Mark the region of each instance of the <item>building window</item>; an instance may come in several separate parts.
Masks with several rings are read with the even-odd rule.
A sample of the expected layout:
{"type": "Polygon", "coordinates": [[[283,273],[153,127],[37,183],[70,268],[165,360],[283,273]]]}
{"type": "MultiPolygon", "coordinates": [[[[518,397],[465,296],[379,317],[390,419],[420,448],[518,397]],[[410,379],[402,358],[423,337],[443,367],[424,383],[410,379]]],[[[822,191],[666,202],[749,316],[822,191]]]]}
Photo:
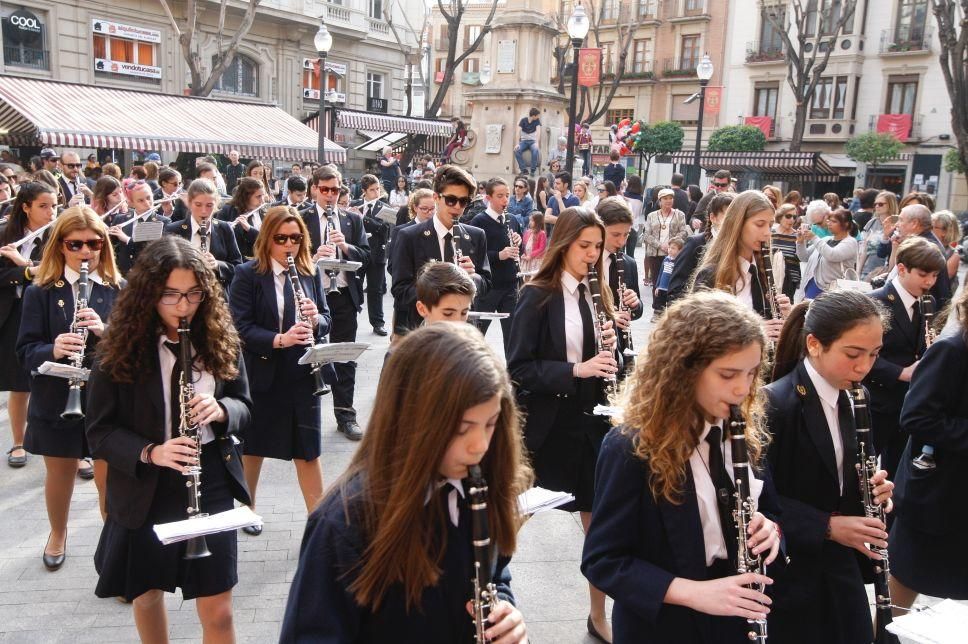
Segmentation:
{"type": "Polygon", "coordinates": [[[380,20],[384,19],[383,12],[383,0],[368,0],[369,17],[380,20]]]}
{"type": "Polygon", "coordinates": [[[766,11],[776,12],[777,17],[776,22],[781,25],[785,24],[785,7],[775,8],[764,9],[761,15],[761,23],[759,49],[759,53],[778,52],[783,50],[783,42],[781,33],[766,16],[766,11]]]}
{"type": "Polygon", "coordinates": [[[606,42],[600,44],[602,64],[602,74],[610,74],[614,73],[613,66],[613,60],[612,51],[613,43],[606,42]]]}
{"type": "Polygon", "coordinates": [[[13,66],[45,70],[49,69],[48,52],[46,48],[46,40],[47,28],[45,23],[46,15],[42,12],[35,13],[25,8],[15,9],[4,6],[0,12],[0,23],[2,23],[4,64],[13,66]]]}
{"type": "MultiPolygon", "coordinates": [[[[811,37],[817,34],[817,21],[823,22],[820,32],[822,36],[830,36],[834,34],[838,23],[842,18],[844,7],[844,0],[808,0],[806,11],[806,34],[811,37]],[[825,15],[830,15],[830,20],[823,20],[825,15]],[[832,8],[828,9],[831,4],[832,8]]],[[[852,34],[854,18],[856,14],[856,8],[844,25],[842,34],[852,34]]]]}
{"type": "Polygon", "coordinates": [[[703,4],[704,0],[684,0],[684,13],[687,15],[695,15],[701,12],[703,8],[703,4]]]}
{"type": "Polygon", "coordinates": [[[754,91],[754,95],[753,116],[768,116],[775,120],[779,90],[779,83],[772,84],[756,84],[754,91]]]}
{"type": "Polygon", "coordinates": [[[463,63],[463,71],[466,73],[479,73],[480,69],[480,63],[479,59],[475,58],[467,58],[463,63]]]}
{"type": "Polygon", "coordinates": [[[894,42],[899,44],[910,43],[922,44],[928,11],[928,0],[899,0],[894,42]]]}
{"type": "Polygon", "coordinates": [[[384,98],[384,75],[380,73],[371,73],[367,72],[367,98],[373,98],[380,99],[384,98]]]}
{"type": "MultiPolygon", "coordinates": [[[[255,60],[242,54],[236,54],[232,62],[225,70],[216,84],[214,90],[223,92],[246,96],[258,96],[258,66],[255,60]]],[[[214,55],[212,61],[213,66],[217,63],[214,55]]]]}
{"type": "Polygon", "coordinates": [[[633,62],[632,71],[636,73],[652,72],[651,61],[651,39],[634,40],[633,53],[633,62]]]}
{"type": "Polygon", "coordinates": [[[642,18],[655,18],[657,14],[657,9],[656,0],[637,0],[637,15],[642,18]]]}
{"type": "Polygon", "coordinates": [[[634,120],[634,110],[630,108],[623,108],[621,109],[611,109],[607,110],[605,123],[609,125],[617,123],[627,118],[631,121],[634,120]]]}
{"type": "Polygon", "coordinates": [[[700,35],[686,35],[682,37],[681,44],[679,64],[678,69],[682,70],[691,69],[695,69],[698,65],[700,58],[700,35]]]}
{"type": "Polygon", "coordinates": [[[887,95],[885,113],[892,114],[909,114],[913,116],[917,95],[919,81],[917,75],[905,75],[903,76],[892,76],[888,77],[887,95]]]}
{"type": "Polygon", "coordinates": [[[469,48],[479,35],[482,29],[480,25],[468,25],[464,27],[464,49],[469,48]]]}
{"type": "Polygon", "coordinates": [[[600,12],[600,19],[603,21],[614,22],[618,20],[620,12],[620,3],[616,0],[603,0],[600,12]]]}
{"type": "Polygon", "coordinates": [[[435,59],[434,64],[435,70],[435,74],[443,74],[445,70],[447,60],[443,57],[439,57],[435,59]]]}
{"type": "Polygon", "coordinates": [[[698,124],[699,106],[699,101],[692,101],[689,105],[684,102],[692,95],[687,93],[685,94],[672,94],[671,99],[672,103],[671,116],[670,120],[678,122],[684,126],[694,126],[698,124]]]}
{"type": "Polygon", "coordinates": [[[449,25],[445,23],[440,25],[438,35],[436,42],[436,49],[439,51],[447,51],[449,47],[449,25]]]}
{"type": "MultiPolygon", "coordinates": [[[[305,58],[303,69],[303,97],[312,100],[318,100],[321,81],[321,75],[318,70],[318,58],[305,58]]],[[[326,66],[328,71],[326,75],[326,93],[333,91],[342,94],[341,76],[345,76],[346,66],[340,63],[327,62],[326,66]]]]}
{"type": "Polygon", "coordinates": [[[810,110],[810,119],[843,119],[845,114],[848,78],[847,76],[822,78],[817,84],[810,110]]]}

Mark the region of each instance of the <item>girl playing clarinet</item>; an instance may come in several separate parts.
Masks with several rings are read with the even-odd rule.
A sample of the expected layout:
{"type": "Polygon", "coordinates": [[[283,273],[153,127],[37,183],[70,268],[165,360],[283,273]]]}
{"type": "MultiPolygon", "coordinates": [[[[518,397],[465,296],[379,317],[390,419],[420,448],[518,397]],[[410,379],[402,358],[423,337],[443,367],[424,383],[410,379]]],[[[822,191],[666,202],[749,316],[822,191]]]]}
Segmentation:
{"type": "MultiPolygon", "coordinates": [[[[748,641],[749,619],[764,619],[770,610],[770,599],[756,586],[772,584],[770,577],[751,572],[737,574],[738,534],[731,511],[735,503],[729,481],[734,460],[727,422],[731,406],[738,406],[745,421],[745,442],[750,466],[750,497],[766,513],[775,517],[779,508],[764,460],[768,437],[762,422],[762,405],[756,393],[766,340],[759,317],[725,293],[703,292],[682,298],[667,309],[652,332],[646,356],[639,359],[623,391],[624,424],[611,430],[603,443],[596,473],[594,508],[585,541],[582,570],[590,582],[614,599],[613,625],[614,643],[671,644],[737,644],[748,641]]],[[[748,524],[747,537],[752,552],[769,564],[777,557],[780,542],[776,524],[757,510],[748,524]]]]}
{"type": "Polygon", "coordinates": [[[216,277],[200,252],[187,241],[170,235],[150,243],[139,257],[116,308],[90,379],[87,434],[94,455],[108,462],[107,517],[95,555],[95,566],[100,576],[95,592],[98,597],[122,597],[132,602],[136,627],[143,642],[168,642],[168,628],[164,594],[181,587],[183,599],[195,599],[205,642],[234,642],[231,589],[237,582],[237,550],[235,530],[206,536],[210,556],[184,560],[185,542],[162,545],[153,531],[153,525],[186,519],[187,493],[185,471],[190,464],[201,466],[201,512],[211,514],[231,509],[235,500],[249,504],[236,436],[249,421],[251,404],[236,331],[216,277]],[[184,405],[199,428],[199,444],[178,432],[182,414],[178,327],[184,318],[190,326],[194,396],[184,405]]]}
{"type": "Polygon", "coordinates": [[[509,587],[508,561],[515,548],[518,526],[517,495],[528,487],[531,478],[519,436],[518,417],[506,371],[477,329],[464,324],[433,324],[408,333],[396,346],[383,369],[372,416],[362,441],[346,472],[327,494],[307,524],[279,641],[381,643],[394,641],[445,644],[474,641],[475,629],[468,613],[475,559],[472,547],[472,511],[469,505],[465,478],[472,466],[480,466],[486,483],[486,515],[492,552],[483,565],[491,572],[498,599],[485,626],[486,641],[508,644],[526,642],[526,629],[509,587]]]}

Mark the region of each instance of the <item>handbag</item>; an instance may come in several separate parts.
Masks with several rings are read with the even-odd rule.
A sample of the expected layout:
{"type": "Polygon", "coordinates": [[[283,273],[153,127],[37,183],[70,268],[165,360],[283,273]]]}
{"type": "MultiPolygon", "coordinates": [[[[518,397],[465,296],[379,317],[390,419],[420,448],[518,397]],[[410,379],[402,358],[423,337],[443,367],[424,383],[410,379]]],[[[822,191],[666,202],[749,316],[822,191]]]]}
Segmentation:
{"type": "Polygon", "coordinates": [[[864,293],[870,293],[873,289],[872,285],[866,281],[860,280],[856,270],[852,268],[848,268],[844,273],[844,278],[840,278],[835,280],[833,285],[835,289],[852,290],[864,293]],[[853,280],[847,277],[852,274],[853,280]]]}

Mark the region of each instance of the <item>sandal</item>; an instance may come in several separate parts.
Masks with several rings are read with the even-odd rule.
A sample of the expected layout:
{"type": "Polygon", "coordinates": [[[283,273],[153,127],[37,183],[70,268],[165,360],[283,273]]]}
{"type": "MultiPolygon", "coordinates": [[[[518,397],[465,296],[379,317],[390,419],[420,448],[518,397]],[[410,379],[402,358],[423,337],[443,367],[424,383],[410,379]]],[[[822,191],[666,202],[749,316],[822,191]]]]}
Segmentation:
{"type": "Polygon", "coordinates": [[[15,445],[6,452],[8,466],[15,468],[20,468],[26,466],[27,458],[26,454],[19,456],[14,456],[12,452],[24,449],[22,445],[15,445]]]}

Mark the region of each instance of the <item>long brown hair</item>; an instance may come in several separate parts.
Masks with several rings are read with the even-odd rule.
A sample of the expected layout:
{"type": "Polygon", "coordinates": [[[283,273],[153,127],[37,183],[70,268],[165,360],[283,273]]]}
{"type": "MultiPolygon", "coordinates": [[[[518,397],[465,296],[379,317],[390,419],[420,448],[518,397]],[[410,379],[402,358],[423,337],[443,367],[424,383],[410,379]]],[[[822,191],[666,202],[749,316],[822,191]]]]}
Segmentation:
{"type": "Polygon", "coordinates": [[[480,465],[488,485],[488,516],[491,542],[498,553],[508,556],[514,551],[519,524],[517,495],[529,487],[532,477],[522,445],[519,413],[513,399],[506,369],[475,328],[466,324],[436,323],[410,332],[395,348],[380,377],[375,406],[362,442],[346,471],[329,493],[339,490],[346,502],[359,503],[365,548],[349,589],[358,604],[377,610],[390,587],[401,583],[408,610],[419,603],[423,589],[436,584],[441,574],[441,563],[446,546],[446,519],[438,504],[426,505],[425,493],[440,480],[439,466],[468,409],[499,396],[500,411],[488,450],[480,465]],[[363,487],[358,498],[348,498],[348,483],[359,477],[363,487]]]}
{"type": "Polygon", "coordinates": [[[29,206],[42,194],[49,194],[58,195],[57,190],[46,183],[34,181],[30,181],[21,185],[11,206],[7,220],[2,229],[2,235],[0,235],[0,245],[6,245],[19,240],[27,234],[28,215],[24,207],[29,206]]]}
{"type": "MultiPolygon", "coordinates": [[[[265,188],[262,182],[253,177],[243,176],[239,181],[234,191],[232,198],[229,203],[236,209],[238,215],[246,214],[249,210],[249,199],[261,188],[265,188]]],[[[266,193],[268,196],[268,189],[266,193]]]]}
{"type": "MultiPolygon", "coordinates": [[[[636,368],[621,391],[624,431],[633,436],[636,456],[648,462],[651,473],[649,486],[654,498],[676,504],[680,503],[688,460],[697,445],[704,426],[704,415],[696,400],[696,383],[702,372],[715,360],[753,344],[759,345],[761,353],[766,341],[761,318],[733,297],[719,291],[701,291],[679,300],[669,307],[652,331],[644,358],[636,359],[636,368]]],[[[741,407],[747,422],[746,439],[752,466],[758,466],[769,439],[763,420],[762,402],[759,396],[760,377],[758,369],[757,374],[741,407]]]]}
{"type": "Polygon", "coordinates": [[[745,223],[753,216],[765,211],[770,211],[772,220],[774,212],[773,206],[764,194],[757,190],[747,190],[736,196],[730,203],[716,236],[708,245],[701,264],[697,270],[696,275],[707,266],[714,266],[713,288],[733,293],[736,284],[742,277],[744,281],[747,277],[741,268],[739,248],[745,223]]]}
{"type": "Polygon", "coordinates": [[[256,272],[264,274],[271,272],[272,268],[270,248],[274,244],[273,237],[284,223],[296,222],[303,239],[298,248],[293,254],[297,270],[303,274],[314,275],[316,271],[316,266],[311,256],[309,232],[304,221],[295,208],[287,206],[277,206],[269,209],[264,217],[262,226],[256,239],[253,250],[256,272]]]}
{"type": "Polygon", "coordinates": [[[101,368],[116,382],[127,383],[144,382],[152,361],[151,354],[157,354],[157,341],[164,328],[157,310],[157,305],[171,272],[177,268],[187,269],[193,272],[205,296],[191,322],[191,342],[196,351],[196,359],[218,380],[232,380],[238,376],[239,338],[217,277],[207,266],[200,252],[186,240],[176,235],[167,235],[148,244],[127,276],[127,284],[114,304],[104,336],[98,345],[101,368]]]}
{"type": "Polygon", "coordinates": [[[33,282],[42,287],[48,286],[62,278],[66,264],[63,241],[68,234],[80,230],[91,230],[100,237],[103,243],[100,251],[97,271],[104,283],[119,289],[119,274],[116,266],[113,249],[108,237],[107,229],[98,214],[88,206],[75,206],[64,211],[58,216],[53,225],[33,282]]]}
{"type": "Polygon", "coordinates": [[[94,187],[91,202],[91,207],[100,215],[105,214],[109,208],[107,204],[107,197],[122,187],[121,182],[110,175],[104,175],[97,180],[94,187]]]}

